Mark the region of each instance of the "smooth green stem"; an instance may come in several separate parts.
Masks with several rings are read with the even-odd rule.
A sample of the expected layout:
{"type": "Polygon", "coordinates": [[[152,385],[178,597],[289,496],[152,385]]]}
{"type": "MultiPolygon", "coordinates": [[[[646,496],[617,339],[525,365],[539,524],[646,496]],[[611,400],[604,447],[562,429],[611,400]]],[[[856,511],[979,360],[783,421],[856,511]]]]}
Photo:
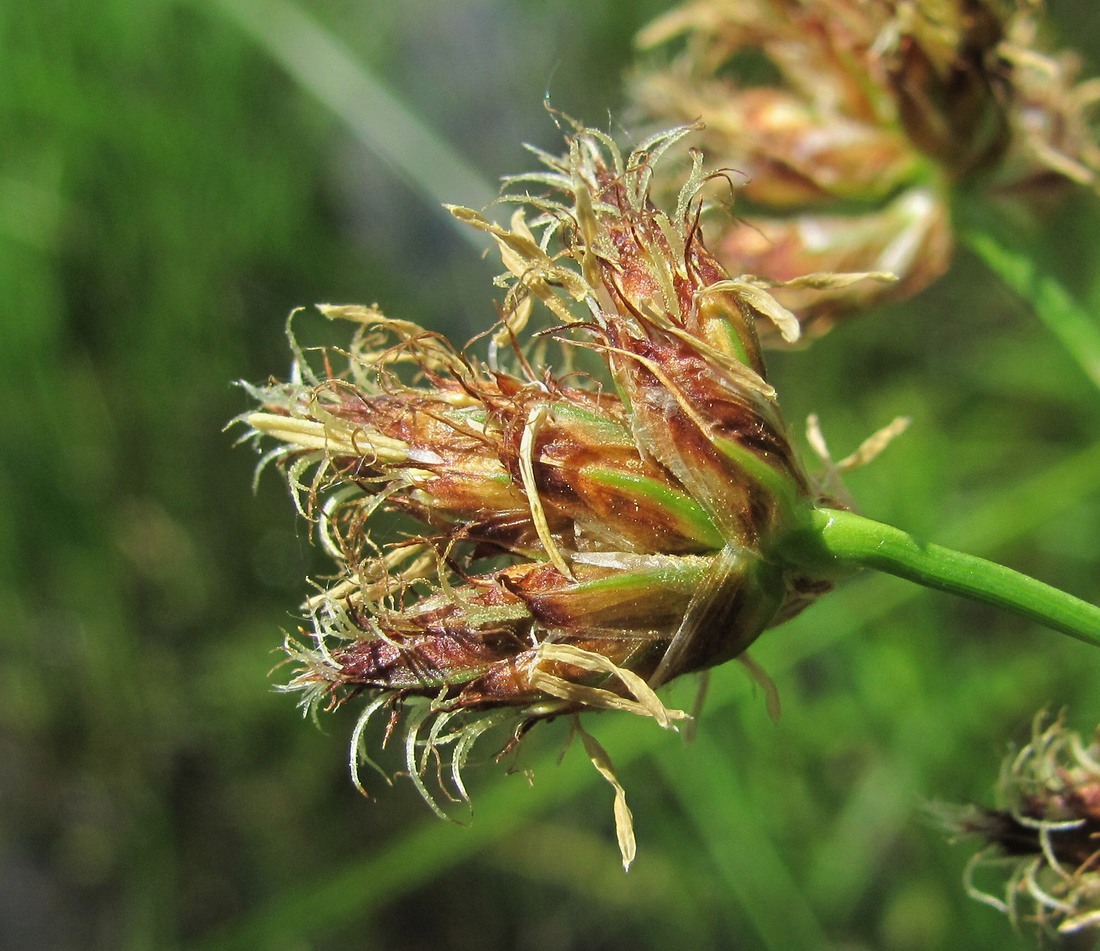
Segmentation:
{"type": "Polygon", "coordinates": [[[930,587],[985,602],[1037,621],[1050,628],[1100,647],[1100,608],[997,563],[918,540],[906,532],[847,511],[822,508],[813,512],[810,528],[791,537],[783,546],[783,555],[798,566],[810,570],[843,572],[847,567],[868,567],[930,587]]]}

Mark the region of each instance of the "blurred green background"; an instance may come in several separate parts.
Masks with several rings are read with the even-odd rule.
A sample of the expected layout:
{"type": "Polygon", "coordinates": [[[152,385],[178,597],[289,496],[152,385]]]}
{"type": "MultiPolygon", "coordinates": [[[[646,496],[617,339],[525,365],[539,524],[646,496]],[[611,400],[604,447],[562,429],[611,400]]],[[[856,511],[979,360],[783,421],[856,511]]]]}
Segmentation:
{"type": "MultiPolygon", "coordinates": [[[[665,0],[300,1],[220,0],[42,0],[0,5],[0,396],[0,557],[0,949],[487,949],[763,948],[932,949],[1032,947],[1032,936],[964,896],[960,877],[971,846],[949,846],[921,814],[927,800],[990,801],[1000,757],[1039,708],[1069,706],[1071,724],[1088,731],[1100,718],[1100,652],[1036,626],[887,578],[859,578],[762,642],[754,654],[777,681],[785,709],[777,725],[739,667],[719,670],[694,744],[627,716],[600,716],[590,724],[615,760],[633,805],[641,855],[627,876],[618,865],[608,789],[575,748],[556,766],[561,730],[537,731],[521,761],[530,778],[492,766],[470,771],[477,817],[467,828],[434,820],[406,781],[364,801],[346,776],[350,707],[313,728],[271,684],[283,628],[293,628],[307,573],[324,569],[274,472],[250,489],[256,456],[222,428],[249,403],[231,381],[286,374],[285,314],[316,301],[365,302],[463,338],[493,319],[492,264],[449,223],[437,201],[480,203],[479,184],[532,166],[521,141],[557,151],[559,135],[541,103],[619,131],[622,74],[636,29],[667,6],[665,0]],[[402,152],[417,132],[370,95],[379,81],[469,164],[437,163],[437,195],[425,195],[384,154],[402,152]]],[[[965,254],[948,277],[914,302],[842,326],[808,351],[774,357],[771,369],[792,422],[817,411],[838,456],[899,413],[913,416],[912,430],[848,484],[867,514],[1012,565],[1094,601],[1100,599],[1100,395],[1019,300],[965,254]]],[[[1093,198],[1079,198],[1045,226],[1035,250],[1094,313],[1100,310],[1100,218],[1093,198]]],[[[1077,43],[1096,72],[1100,31],[1092,0],[1053,3],[1054,32],[1077,43]]],[[[690,704],[690,684],[672,698],[690,704]]]]}

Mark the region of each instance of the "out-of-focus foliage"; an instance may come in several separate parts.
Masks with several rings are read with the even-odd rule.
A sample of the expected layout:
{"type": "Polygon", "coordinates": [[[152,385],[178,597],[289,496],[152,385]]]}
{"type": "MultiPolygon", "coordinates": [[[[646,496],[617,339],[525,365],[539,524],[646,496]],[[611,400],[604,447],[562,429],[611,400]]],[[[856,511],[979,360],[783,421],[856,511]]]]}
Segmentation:
{"type": "Polygon", "coordinates": [[[966,202],[999,207],[1023,223],[1033,210],[1046,211],[1071,182],[1094,189],[1100,181],[1100,158],[1093,123],[1097,83],[1080,79],[1081,57],[1049,48],[1041,4],[1026,0],[696,0],[676,7],[645,29],[637,41],[648,52],[629,83],[642,115],[655,124],[704,120],[703,148],[743,177],[741,220],[723,232],[715,247],[721,261],[779,279],[821,270],[893,270],[897,282],[852,284],[811,300],[801,291],[777,291],[780,300],[798,311],[799,321],[819,332],[844,315],[913,296],[948,270],[956,242],[953,228],[966,202]]]}
{"type": "MultiPolygon", "coordinates": [[[[406,782],[362,801],[345,774],[350,712],[316,730],[270,687],[282,628],[293,628],[306,573],[324,570],[274,476],[249,491],[254,457],[220,428],[248,402],[228,381],[285,373],[284,315],[316,300],[373,303],[464,339],[493,319],[493,267],[258,45],[226,2],[40,2],[0,7],[0,301],[0,447],[0,804],[0,947],[487,948],[826,947],[914,949],[1027,946],[994,911],[967,900],[959,883],[967,849],[949,847],[919,818],[922,798],[988,800],[1005,743],[1023,738],[1036,708],[1069,704],[1072,724],[1087,729],[1099,719],[1100,656],[1086,646],[996,613],[880,578],[859,579],[761,642],[756,657],[777,680],[785,710],[775,726],[739,669],[718,671],[696,741],[689,745],[645,723],[603,715],[599,733],[631,795],[642,854],[624,877],[610,832],[610,793],[575,748],[555,767],[561,734],[551,729],[518,760],[534,777],[470,770],[477,818],[467,829],[434,820],[406,782]]],[[[1099,395],[1025,306],[974,260],[962,258],[945,280],[912,302],[845,324],[807,351],[774,357],[771,372],[791,419],[817,412],[838,455],[900,412],[914,416],[912,430],[849,486],[867,514],[1023,569],[1094,601],[1100,598],[1099,395]]],[[[532,166],[521,140],[556,150],[560,138],[541,101],[618,132],[619,80],[635,31],[664,4],[568,0],[372,3],[314,0],[299,6],[490,180],[532,166]]],[[[1094,264],[1100,216],[1085,197],[1050,223],[1034,252],[1094,312],[1100,305],[1094,264]]],[[[1089,0],[1065,1],[1052,27],[1096,64],[1100,33],[1089,0]]]]}

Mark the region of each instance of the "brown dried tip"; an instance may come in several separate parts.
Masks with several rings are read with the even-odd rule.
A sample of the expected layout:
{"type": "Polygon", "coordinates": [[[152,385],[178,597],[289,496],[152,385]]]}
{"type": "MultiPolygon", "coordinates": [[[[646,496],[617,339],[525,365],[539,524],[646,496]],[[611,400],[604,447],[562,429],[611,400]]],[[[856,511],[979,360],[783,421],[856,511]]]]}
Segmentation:
{"type": "MultiPolygon", "coordinates": [[[[546,169],[511,181],[519,208],[506,227],[468,209],[452,208],[454,215],[493,236],[500,249],[508,293],[483,361],[409,322],[386,317],[375,308],[323,306],[323,314],[355,325],[349,348],[325,353],[318,371],[297,351],[298,379],[251,389],[261,407],[244,418],[258,440],[277,441],[267,458],[280,464],[340,573],[334,585],[308,602],[311,646],[287,644],[299,670],[288,685],[310,710],[365,692],[371,697],[354,735],[352,765],[357,770],[362,735],[372,714],[387,708],[391,732],[404,713],[406,769],[426,799],[441,813],[422,776],[450,748],[453,768],[448,795],[466,798],[459,773],[475,737],[506,716],[517,718],[516,737],[537,719],[595,709],[623,709],[671,726],[686,714],[666,707],[654,692],[666,681],[737,657],[770,625],[795,613],[829,586],[827,581],[789,574],[773,555],[780,537],[802,526],[818,496],[791,446],[773,388],[767,383],[754,325],[763,318],[793,339],[799,324],[760,281],[728,275],[700,243],[698,191],[705,178],[698,155],[672,214],[649,202],[649,181],[659,154],[689,131],[681,129],[653,138],[625,158],[606,136],[579,129],[563,158],[540,154],[546,169]],[[385,513],[416,521],[396,533],[385,513]]],[[[606,755],[590,736],[584,745],[597,768],[614,784],[624,863],[633,855],[628,812],[606,755]]]]}

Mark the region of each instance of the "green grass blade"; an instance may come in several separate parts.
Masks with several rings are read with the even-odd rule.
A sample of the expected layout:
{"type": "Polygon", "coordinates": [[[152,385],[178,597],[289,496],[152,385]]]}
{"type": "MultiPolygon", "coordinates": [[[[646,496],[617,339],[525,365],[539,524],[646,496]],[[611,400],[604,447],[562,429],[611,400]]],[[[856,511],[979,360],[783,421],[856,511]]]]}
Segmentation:
{"type": "Polygon", "coordinates": [[[702,730],[691,744],[679,744],[655,754],[670,790],[695,828],[700,841],[704,843],[725,892],[735,898],[767,951],[784,951],[795,948],[828,948],[827,935],[807,900],[804,888],[795,878],[766,831],[768,825],[758,806],[745,791],[736,767],[730,763],[735,751],[720,747],[710,733],[702,730]]]}
{"type": "Polygon", "coordinates": [[[988,231],[970,230],[964,233],[964,242],[996,275],[1034,309],[1036,314],[1059,341],[1096,386],[1100,388],[1100,323],[1079,304],[1062,284],[1049,274],[1042,273],[1031,256],[1001,243],[988,231]]]}
{"type": "Polygon", "coordinates": [[[253,39],[299,84],[335,115],[355,137],[436,208],[471,243],[480,248],[485,245],[480,233],[460,225],[441,206],[448,202],[482,209],[496,198],[497,190],[441,137],[386,88],[356,58],[354,53],[301,7],[287,0],[215,0],[215,5],[253,39]]]}

